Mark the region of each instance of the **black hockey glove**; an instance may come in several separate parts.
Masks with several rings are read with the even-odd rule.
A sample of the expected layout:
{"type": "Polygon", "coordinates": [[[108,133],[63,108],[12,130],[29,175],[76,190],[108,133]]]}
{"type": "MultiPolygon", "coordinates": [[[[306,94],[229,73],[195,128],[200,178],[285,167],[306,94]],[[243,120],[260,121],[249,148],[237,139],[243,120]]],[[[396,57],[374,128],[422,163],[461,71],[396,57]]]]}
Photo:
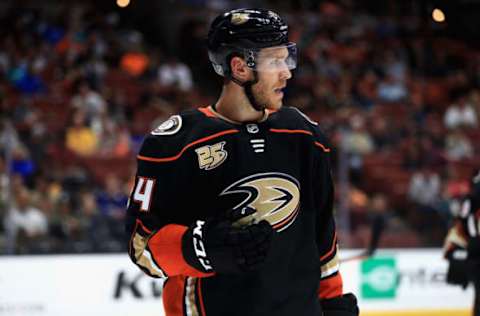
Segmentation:
{"type": "Polygon", "coordinates": [[[447,283],[454,285],[460,285],[464,290],[468,286],[469,280],[468,272],[469,270],[468,260],[459,260],[451,258],[449,262],[446,279],[447,283]]]}
{"type": "Polygon", "coordinates": [[[205,272],[230,273],[238,273],[257,270],[263,263],[267,255],[270,245],[273,233],[273,229],[267,221],[262,221],[256,224],[240,227],[233,227],[231,218],[225,218],[217,219],[215,218],[207,221],[198,220],[187,230],[183,236],[182,243],[182,249],[184,257],[188,264],[200,271],[205,272]]]}
{"type": "Polygon", "coordinates": [[[349,293],[338,297],[327,299],[320,300],[321,307],[323,312],[322,316],[359,316],[359,309],[357,304],[357,300],[354,294],[349,293]]]}

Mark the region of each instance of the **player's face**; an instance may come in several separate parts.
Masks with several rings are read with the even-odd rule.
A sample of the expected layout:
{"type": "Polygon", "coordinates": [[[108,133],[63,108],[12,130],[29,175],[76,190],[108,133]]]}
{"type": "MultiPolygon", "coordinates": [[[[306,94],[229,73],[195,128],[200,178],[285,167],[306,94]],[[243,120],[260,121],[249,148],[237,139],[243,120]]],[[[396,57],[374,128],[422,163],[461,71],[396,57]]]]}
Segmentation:
{"type": "Polygon", "coordinates": [[[280,49],[260,51],[257,65],[258,77],[258,83],[252,86],[252,91],[258,103],[263,104],[269,109],[276,110],[281,107],[284,94],[283,90],[286,86],[287,80],[291,78],[292,74],[287,64],[288,52],[287,48],[278,48],[280,49]]]}

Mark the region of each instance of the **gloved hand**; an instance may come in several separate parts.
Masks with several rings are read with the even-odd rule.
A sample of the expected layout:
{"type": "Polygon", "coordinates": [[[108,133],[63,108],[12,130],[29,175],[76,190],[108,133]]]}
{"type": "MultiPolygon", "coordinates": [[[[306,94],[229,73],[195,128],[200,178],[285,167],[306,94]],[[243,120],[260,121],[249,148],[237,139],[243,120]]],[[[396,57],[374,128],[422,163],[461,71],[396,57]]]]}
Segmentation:
{"type": "Polygon", "coordinates": [[[322,306],[323,316],[359,316],[359,309],[357,304],[357,300],[354,294],[349,293],[338,297],[327,299],[320,300],[321,308],[322,306]]]}
{"type": "Polygon", "coordinates": [[[446,282],[453,285],[460,285],[464,290],[468,286],[469,282],[469,262],[466,260],[462,260],[450,259],[448,269],[447,271],[446,282]]]}
{"type": "MultiPolygon", "coordinates": [[[[200,271],[205,272],[228,273],[239,273],[257,270],[264,262],[267,256],[274,230],[266,220],[246,226],[238,227],[231,225],[237,220],[231,216],[227,216],[219,218],[214,218],[206,221],[198,220],[184,233],[182,240],[182,249],[184,257],[188,264],[200,271]]],[[[247,216],[256,210],[248,210],[247,214],[243,211],[242,216],[247,216]]]]}

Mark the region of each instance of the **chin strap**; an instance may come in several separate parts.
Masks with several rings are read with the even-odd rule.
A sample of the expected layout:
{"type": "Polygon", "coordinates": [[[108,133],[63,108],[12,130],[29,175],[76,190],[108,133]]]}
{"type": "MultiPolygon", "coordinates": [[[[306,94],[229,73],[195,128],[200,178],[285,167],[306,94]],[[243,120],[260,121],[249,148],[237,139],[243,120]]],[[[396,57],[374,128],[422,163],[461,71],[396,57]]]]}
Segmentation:
{"type": "Polygon", "coordinates": [[[254,77],[254,79],[249,81],[243,82],[232,76],[229,77],[230,81],[231,80],[238,85],[244,88],[245,93],[249,101],[253,108],[257,111],[261,111],[265,112],[265,106],[263,105],[258,104],[258,103],[255,98],[252,91],[252,86],[258,82],[258,75],[256,71],[253,71],[254,77]]]}

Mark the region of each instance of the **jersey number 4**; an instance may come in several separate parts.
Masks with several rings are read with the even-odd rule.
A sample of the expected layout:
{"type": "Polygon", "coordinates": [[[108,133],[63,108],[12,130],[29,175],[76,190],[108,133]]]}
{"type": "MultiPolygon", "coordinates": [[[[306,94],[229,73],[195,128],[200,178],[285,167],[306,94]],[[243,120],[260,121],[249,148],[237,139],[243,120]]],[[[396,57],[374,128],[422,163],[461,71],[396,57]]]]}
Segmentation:
{"type": "Polygon", "coordinates": [[[133,196],[133,201],[139,203],[140,203],[140,211],[148,212],[150,208],[153,190],[155,185],[155,179],[148,178],[142,177],[138,177],[138,180],[136,184],[133,196]]]}

